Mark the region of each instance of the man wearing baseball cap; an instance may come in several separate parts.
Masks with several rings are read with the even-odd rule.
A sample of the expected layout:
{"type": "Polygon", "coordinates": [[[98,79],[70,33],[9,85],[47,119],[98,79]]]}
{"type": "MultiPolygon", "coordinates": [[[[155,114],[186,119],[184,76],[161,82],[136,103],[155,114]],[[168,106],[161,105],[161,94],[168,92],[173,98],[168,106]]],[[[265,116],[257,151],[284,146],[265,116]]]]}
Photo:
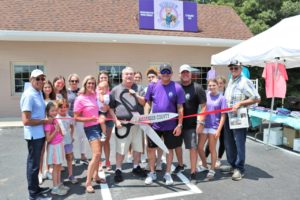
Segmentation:
{"type": "MultiPolygon", "coordinates": [[[[206,111],[206,95],[204,90],[202,86],[196,82],[192,82],[192,69],[189,65],[185,64],[180,67],[179,71],[180,81],[182,87],[185,93],[185,103],[183,104],[184,110],[184,116],[185,116],[197,113],[199,109],[201,113],[206,111]]],[[[200,116],[188,118],[184,118],[183,123],[182,135],[185,144],[185,148],[190,151],[190,159],[191,169],[190,180],[196,180],[196,173],[197,159],[198,155],[197,152],[198,142],[197,135],[202,132],[205,122],[205,115],[200,115],[200,116]]],[[[175,174],[176,173],[183,171],[184,167],[178,165],[175,170],[175,174]]]]}
{"type": "Polygon", "coordinates": [[[51,188],[43,188],[39,187],[38,175],[41,153],[45,140],[45,135],[43,127],[43,124],[50,122],[50,120],[46,119],[45,110],[45,105],[42,93],[45,77],[44,72],[38,69],[36,69],[31,72],[30,81],[31,85],[23,92],[20,102],[20,106],[22,114],[22,121],[24,125],[24,137],[27,143],[28,150],[27,165],[27,177],[29,196],[29,200],[38,199],[52,199],[49,197],[44,196],[41,194],[48,192],[51,188]]]}
{"type": "MultiPolygon", "coordinates": [[[[260,96],[257,92],[252,82],[244,76],[241,75],[242,71],[241,63],[237,60],[233,60],[229,63],[228,67],[233,77],[230,79],[224,95],[225,96],[228,108],[232,107],[232,111],[235,112],[240,108],[248,106],[260,102],[260,96]]],[[[225,130],[224,138],[227,160],[230,166],[225,166],[221,167],[221,171],[225,173],[232,173],[232,180],[238,181],[242,179],[244,175],[245,169],[245,159],[246,149],[245,144],[246,142],[247,128],[230,129],[229,122],[229,118],[227,113],[227,116],[224,125],[224,132],[225,130]]]]}
{"type": "MultiPolygon", "coordinates": [[[[171,171],[171,166],[173,158],[173,151],[175,148],[176,154],[181,150],[182,142],[181,131],[182,127],[183,115],[183,104],[185,101],[184,96],[184,92],[181,86],[177,83],[171,80],[173,72],[171,65],[167,64],[162,64],[159,69],[161,79],[156,82],[158,83],[150,83],[148,87],[147,92],[145,96],[146,104],[145,108],[152,108],[152,113],[169,112],[178,113],[178,120],[171,120],[152,124],[152,128],[156,131],[159,136],[164,138],[164,142],[169,151],[170,152],[166,155],[167,165],[166,172],[164,176],[166,186],[167,185],[173,185],[173,180],[170,173],[171,171]]],[[[147,137],[148,143],[148,156],[149,160],[150,172],[145,180],[145,184],[152,184],[157,178],[154,168],[155,168],[155,153],[157,146],[151,139],[147,137]]],[[[149,114],[151,109],[145,109],[145,114],[149,114]]],[[[183,166],[183,160],[178,160],[179,165],[183,166]]]]}

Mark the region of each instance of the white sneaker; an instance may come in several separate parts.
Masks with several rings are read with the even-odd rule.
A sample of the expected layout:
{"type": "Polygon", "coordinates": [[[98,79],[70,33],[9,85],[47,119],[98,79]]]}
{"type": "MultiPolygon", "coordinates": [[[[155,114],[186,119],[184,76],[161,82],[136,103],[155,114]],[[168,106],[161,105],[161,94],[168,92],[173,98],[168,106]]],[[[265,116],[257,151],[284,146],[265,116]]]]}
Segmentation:
{"type": "Polygon", "coordinates": [[[219,160],[217,160],[215,166],[215,168],[218,168],[216,169],[220,168],[221,164],[221,161],[219,160]]]}
{"type": "Polygon", "coordinates": [[[204,172],[208,171],[208,168],[205,167],[201,165],[200,164],[197,168],[197,172],[204,172]]]}
{"type": "Polygon", "coordinates": [[[157,178],[157,177],[156,173],[152,172],[150,172],[149,174],[148,172],[147,178],[145,180],[145,184],[148,185],[152,184],[154,180],[155,181],[157,178]]]}
{"type": "Polygon", "coordinates": [[[164,176],[166,186],[167,185],[173,185],[173,183],[174,183],[172,178],[170,174],[168,173],[167,172],[164,176]]]}
{"type": "Polygon", "coordinates": [[[39,173],[38,176],[39,184],[41,185],[43,182],[43,177],[42,173],[39,173]]]}

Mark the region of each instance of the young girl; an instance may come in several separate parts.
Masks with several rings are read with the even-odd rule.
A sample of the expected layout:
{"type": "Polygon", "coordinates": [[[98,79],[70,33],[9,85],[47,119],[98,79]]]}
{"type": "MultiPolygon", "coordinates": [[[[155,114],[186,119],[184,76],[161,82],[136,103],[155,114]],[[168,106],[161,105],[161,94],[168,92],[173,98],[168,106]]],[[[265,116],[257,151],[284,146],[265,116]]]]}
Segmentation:
{"type": "MultiPolygon", "coordinates": [[[[44,174],[42,173],[44,160],[45,149],[47,145],[47,143],[45,143],[42,150],[41,155],[39,173],[38,177],[39,179],[39,184],[41,184],[43,183],[43,179],[47,179],[46,178],[50,180],[52,179],[52,170],[51,166],[50,166],[46,164],[46,169],[44,172],[44,174]]],[[[45,103],[46,106],[50,101],[54,101],[56,98],[56,96],[54,92],[53,86],[51,82],[52,81],[47,80],[44,84],[42,92],[43,94],[43,96],[45,103]]]]}
{"type": "Polygon", "coordinates": [[[103,141],[104,142],[106,138],[106,123],[105,125],[107,111],[109,110],[109,105],[108,105],[110,100],[109,93],[108,95],[109,86],[107,81],[103,81],[98,84],[98,101],[97,101],[99,109],[99,122],[102,130],[102,134],[101,141],[103,141]]]}
{"type": "MultiPolygon", "coordinates": [[[[215,172],[215,168],[217,157],[216,148],[216,144],[221,132],[225,119],[225,113],[217,113],[215,114],[209,114],[206,116],[204,128],[203,133],[200,134],[200,141],[198,145],[199,154],[202,161],[202,165],[199,171],[207,171],[208,169],[204,150],[204,146],[208,138],[209,147],[211,155],[211,168],[207,174],[207,178],[210,179],[214,178],[215,172]]],[[[218,110],[226,108],[226,102],[225,98],[218,90],[218,83],[216,79],[209,79],[208,82],[208,91],[206,96],[207,100],[206,106],[208,111],[218,110]]]]}
{"type": "MultiPolygon", "coordinates": [[[[53,124],[46,124],[45,123],[44,128],[46,135],[46,139],[48,143],[48,156],[47,154],[48,160],[48,164],[53,166],[52,178],[53,182],[53,187],[51,191],[52,194],[60,195],[64,195],[68,193],[67,192],[68,188],[64,186],[61,182],[61,166],[64,159],[64,155],[63,136],[57,120],[53,120],[53,124]]],[[[49,102],[46,107],[46,112],[47,118],[55,118],[57,114],[57,104],[54,102],[49,102]]]]}
{"type": "Polygon", "coordinates": [[[55,95],[56,93],[56,98],[57,100],[62,99],[67,99],[67,90],[65,84],[65,78],[62,76],[58,76],[53,79],[53,84],[55,95]]]}
{"type": "Polygon", "coordinates": [[[73,152],[74,132],[74,122],[68,114],[67,115],[68,111],[69,105],[66,99],[62,99],[57,101],[58,108],[58,112],[57,119],[59,125],[62,133],[64,137],[64,149],[67,162],[68,170],[68,178],[70,182],[74,184],[78,183],[78,181],[73,175],[72,163],[73,159],[73,152]]]}

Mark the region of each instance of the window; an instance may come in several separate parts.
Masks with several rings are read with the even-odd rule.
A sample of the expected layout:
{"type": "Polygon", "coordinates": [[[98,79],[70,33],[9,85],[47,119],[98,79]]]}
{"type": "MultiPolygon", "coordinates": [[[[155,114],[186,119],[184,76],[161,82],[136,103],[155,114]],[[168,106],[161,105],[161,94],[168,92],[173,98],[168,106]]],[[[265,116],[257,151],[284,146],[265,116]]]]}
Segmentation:
{"type": "Polygon", "coordinates": [[[109,81],[111,85],[112,88],[117,85],[121,83],[122,81],[122,70],[127,66],[124,64],[100,64],[99,69],[99,71],[107,71],[109,74],[109,81]]]}
{"type": "Polygon", "coordinates": [[[206,91],[207,87],[207,82],[206,77],[207,79],[207,72],[212,68],[208,67],[204,67],[194,66],[192,65],[190,66],[194,68],[198,70],[197,71],[193,71],[192,74],[192,80],[202,85],[202,86],[206,91]]]}
{"type": "Polygon", "coordinates": [[[13,63],[12,65],[12,69],[13,75],[12,73],[13,79],[12,77],[13,83],[13,87],[12,95],[19,94],[23,92],[24,91],[24,87],[26,82],[29,82],[30,74],[34,69],[39,69],[43,71],[44,71],[44,66],[41,64],[31,64],[17,63],[13,63]]]}

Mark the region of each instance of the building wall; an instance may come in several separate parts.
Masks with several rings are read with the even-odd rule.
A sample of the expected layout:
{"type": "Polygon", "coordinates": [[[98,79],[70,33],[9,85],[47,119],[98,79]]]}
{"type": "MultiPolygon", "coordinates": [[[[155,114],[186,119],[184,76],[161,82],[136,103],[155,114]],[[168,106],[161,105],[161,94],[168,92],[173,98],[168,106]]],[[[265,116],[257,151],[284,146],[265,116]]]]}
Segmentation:
{"type": "MultiPolygon", "coordinates": [[[[210,66],[210,61],[211,55],[225,50],[222,48],[186,46],[164,45],[125,44],[109,43],[105,44],[101,43],[74,43],[52,42],[0,42],[0,83],[1,91],[0,118],[7,117],[16,117],[21,116],[19,106],[20,95],[12,95],[13,86],[12,84],[13,80],[11,70],[11,62],[24,62],[29,63],[34,62],[43,63],[45,67],[45,72],[48,79],[52,80],[55,75],[62,75],[66,77],[71,73],[76,73],[80,75],[81,79],[88,74],[97,75],[99,63],[121,63],[131,67],[144,73],[151,63],[157,63],[166,62],[171,63],[174,67],[174,80],[178,80],[178,69],[180,65],[186,63],[196,66],[210,66]]],[[[224,66],[217,68],[218,74],[227,74],[227,70],[224,66]]]]}

